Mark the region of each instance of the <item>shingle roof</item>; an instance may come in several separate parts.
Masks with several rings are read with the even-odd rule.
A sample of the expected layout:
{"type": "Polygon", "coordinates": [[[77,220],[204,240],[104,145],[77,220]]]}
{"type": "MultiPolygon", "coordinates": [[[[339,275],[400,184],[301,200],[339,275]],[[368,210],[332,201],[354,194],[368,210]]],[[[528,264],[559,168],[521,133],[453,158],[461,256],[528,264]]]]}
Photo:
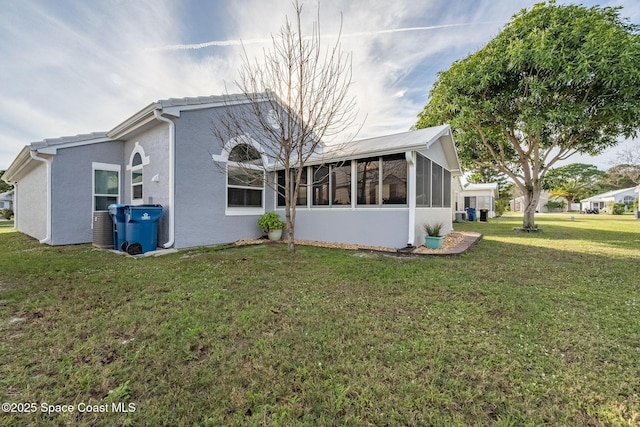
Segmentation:
{"type": "Polygon", "coordinates": [[[100,139],[107,138],[107,132],[94,132],[87,134],[81,134],[73,136],[65,136],[57,138],[48,138],[41,141],[33,142],[29,145],[34,149],[69,143],[89,141],[100,139]]]}
{"type": "Polygon", "coordinates": [[[408,151],[413,148],[425,146],[427,143],[434,142],[438,138],[449,133],[449,125],[443,125],[441,126],[433,127],[378,137],[374,137],[351,142],[347,144],[329,145],[325,146],[323,157],[329,157],[335,159],[360,156],[365,156],[369,154],[378,155],[389,152],[408,151]]]}

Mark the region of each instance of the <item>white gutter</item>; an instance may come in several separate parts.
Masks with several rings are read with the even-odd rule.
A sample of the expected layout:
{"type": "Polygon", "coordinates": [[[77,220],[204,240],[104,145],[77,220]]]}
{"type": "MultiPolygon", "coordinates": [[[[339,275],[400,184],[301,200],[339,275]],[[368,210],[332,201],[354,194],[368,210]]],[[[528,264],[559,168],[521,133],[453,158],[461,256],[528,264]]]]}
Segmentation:
{"type": "Polygon", "coordinates": [[[173,121],[161,115],[157,108],[154,112],[154,116],[157,120],[165,122],[169,124],[169,240],[162,246],[165,248],[170,248],[174,245],[175,237],[175,214],[174,210],[175,194],[175,126],[173,121]]]}
{"type": "Polygon", "coordinates": [[[43,244],[47,243],[51,243],[51,226],[52,218],[51,209],[52,205],[51,200],[52,189],[51,186],[52,182],[51,175],[51,160],[46,158],[40,157],[36,154],[36,150],[30,150],[30,155],[32,159],[46,163],[46,187],[47,185],[46,194],[46,237],[38,242],[43,244]]]}

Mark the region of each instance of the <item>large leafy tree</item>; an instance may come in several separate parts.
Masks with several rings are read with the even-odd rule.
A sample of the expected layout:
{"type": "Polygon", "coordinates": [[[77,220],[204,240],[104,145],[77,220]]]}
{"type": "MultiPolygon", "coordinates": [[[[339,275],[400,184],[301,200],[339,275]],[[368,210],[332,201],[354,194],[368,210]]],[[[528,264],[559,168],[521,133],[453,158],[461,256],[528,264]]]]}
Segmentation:
{"type": "Polygon", "coordinates": [[[453,64],[449,70],[439,73],[428,103],[419,115],[418,128],[449,122],[454,130],[460,158],[466,167],[493,166],[511,178],[525,197],[523,228],[529,230],[536,229],[534,216],[545,174],[559,161],[578,153],[596,154],[617,143],[618,136],[635,137],[640,123],[640,38],[637,27],[621,17],[619,8],[588,8],[573,5],[563,6],[551,2],[538,4],[517,14],[501,33],[480,50],[453,64]]]}
{"type": "Polygon", "coordinates": [[[567,210],[571,210],[571,205],[574,201],[597,193],[599,188],[598,184],[607,176],[606,172],[600,170],[594,165],[579,163],[575,163],[551,169],[546,174],[543,181],[543,189],[550,191],[551,196],[564,198],[567,203],[567,210]]]}
{"type": "Polygon", "coordinates": [[[3,193],[12,189],[14,187],[2,180],[2,176],[3,176],[5,171],[1,170],[3,171],[0,171],[0,193],[3,193]]]}
{"type": "Polygon", "coordinates": [[[550,191],[564,186],[571,181],[581,184],[585,187],[587,192],[590,192],[589,188],[597,186],[600,181],[606,178],[607,173],[598,169],[595,165],[579,163],[570,164],[550,169],[546,174],[543,181],[543,189],[550,191]]]}
{"type": "Polygon", "coordinates": [[[602,185],[606,188],[606,191],[626,188],[640,185],[640,164],[637,165],[625,163],[623,164],[619,164],[612,167],[607,171],[606,176],[602,181],[602,185]]]}

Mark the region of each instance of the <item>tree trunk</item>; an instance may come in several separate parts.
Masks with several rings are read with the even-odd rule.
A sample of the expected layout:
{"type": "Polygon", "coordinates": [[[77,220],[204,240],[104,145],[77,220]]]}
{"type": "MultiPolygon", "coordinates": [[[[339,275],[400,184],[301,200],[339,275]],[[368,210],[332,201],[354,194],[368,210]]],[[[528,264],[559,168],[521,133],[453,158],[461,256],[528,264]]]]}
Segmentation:
{"type": "Polygon", "coordinates": [[[570,212],[572,207],[573,201],[574,200],[573,197],[566,197],[567,203],[567,212],[570,212]]]}
{"type": "Polygon", "coordinates": [[[523,221],[523,230],[528,231],[533,231],[537,230],[537,226],[535,224],[535,214],[539,200],[540,194],[540,189],[535,187],[531,188],[527,188],[524,192],[525,200],[525,205],[523,221]]]}
{"type": "Polygon", "coordinates": [[[295,245],[294,228],[295,226],[289,209],[286,209],[286,213],[287,233],[287,238],[288,252],[291,253],[295,252],[295,245]]]}
{"type": "Polygon", "coordinates": [[[285,189],[286,193],[285,204],[285,214],[287,226],[287,237],[288,253],[295,253],[295,228],[297,200],[300,182],[301,179],[299,170],[296,170],[295,179],[292,183],[290,170],[288,167],[285,171],[287,179],[285,179],[285,189]],[[294,191],[290,191],[292,187],[294,191]]]}

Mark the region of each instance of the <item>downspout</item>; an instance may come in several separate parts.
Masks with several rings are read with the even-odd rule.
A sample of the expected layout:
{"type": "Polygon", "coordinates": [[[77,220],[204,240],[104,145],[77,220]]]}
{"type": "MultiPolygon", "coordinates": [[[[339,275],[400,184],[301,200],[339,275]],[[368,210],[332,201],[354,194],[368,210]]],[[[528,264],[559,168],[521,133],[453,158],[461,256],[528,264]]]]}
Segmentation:
{"type": "Polygon", "coordinates": [[[416,155],[413,151],[404,152],[408,167],[407,192],[408,198],[408,206],[409,210],[408,215],[408,237],[407,242],[408,246],[415,246],[416,214],[416,163],[415,159],[416,155]]]}
{"type": "Polygon", "coordinates": [[[169,124],[169,238],[167,242],[163,244],[163,248],[170,248],[174,245],[175,237],[175,214],[174,210],[175,194],[175,125],[173,121],[167,118],[162,116],[160,112],[156,109],[154,112],[154,116],[157,120],[165,122],[169,124]]]}
{"type": "Polygon", "coordinates": [[[46,163],[46,184],[47,188],[46,193],[46,237],[38,242],[42,244],[51,243],[51,226],[52,218],[51,209],[52,205],[51,200],[52,191],[51,186],[51,159],[40,157],[36,154],[36,150],[30,150],[30,154],[32,159],[46,163]]]}

